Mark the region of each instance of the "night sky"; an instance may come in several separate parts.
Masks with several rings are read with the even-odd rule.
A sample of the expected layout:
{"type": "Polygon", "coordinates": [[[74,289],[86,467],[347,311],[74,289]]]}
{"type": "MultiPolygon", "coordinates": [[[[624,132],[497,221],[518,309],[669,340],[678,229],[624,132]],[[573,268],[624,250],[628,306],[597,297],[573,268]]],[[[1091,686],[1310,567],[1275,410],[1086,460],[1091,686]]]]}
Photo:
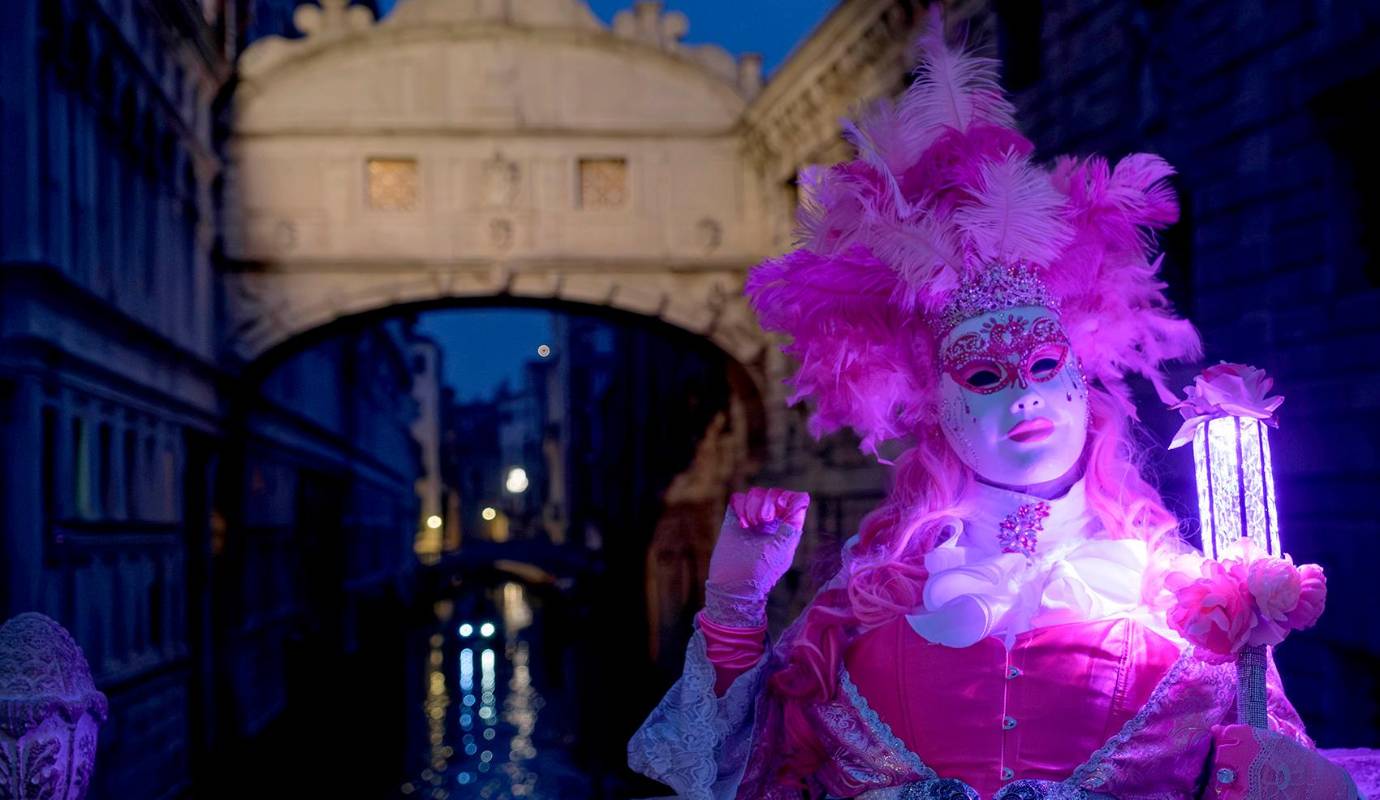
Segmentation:
{"type": "MultiPolygon", "coordinates": [[[[495,309],[428,313],[420,319],[419,330],[437,340],[444,350],[445,382],[456,389],[457,397],[468,400],[490,397],[504,378],[517,387],[524,362],[536,359],[536,347],[550,339],[550,313],[524,309],[495,309]]],[[[728,0],[670,0],[664,7],[687,14],[691,23],[686,43],[715,43],[735,54],[754,51],[763,55],[765,72],[769,75],[836,4],[836,0],[750,0],[741,3],[728,0]]],[[[618,11],[632,7],[632,0],[589,0],[588,5],[607,24],[618,11]]],[[[380,6],[386,9],[396,4],[395,0],[384,0],[380,6]]]]}
{"type": "Polygon", "coordinates": [[[419,317],[418,331],[434,339],[441,345],[445,383],[454,388],[458,399],[466,402],[490,397],[505,378],[513,388],[520,385],[522,365],[538,358],[537,347],[550,341],[552,313],[540,310],[496,308],[432,312],[419,317]]]}

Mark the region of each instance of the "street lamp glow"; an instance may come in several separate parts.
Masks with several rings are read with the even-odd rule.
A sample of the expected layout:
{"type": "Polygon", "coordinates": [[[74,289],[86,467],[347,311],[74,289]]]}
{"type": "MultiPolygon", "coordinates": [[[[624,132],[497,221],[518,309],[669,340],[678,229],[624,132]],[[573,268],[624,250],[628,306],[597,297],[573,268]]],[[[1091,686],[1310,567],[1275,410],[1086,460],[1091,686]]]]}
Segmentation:
{"type": "Polygon", "coordinates": [[[482,509],[481,514],[482,518],[487,521],[491,521],[495,519],[497,514],[496,510],[492,507],[486,507],[482,509]]]}
{"type": "Polygon", "coordinates": [[[491,637],[495,631],[495,626],[489,622],[484,622],[479,629],[481,635],[486,638],[491,637]]]}
{"type": "Polygon", "coordinates": [[[514,467],[509,470],[504,487],[511,493],[520,493],[526,490],[529,485],[528,477],[524,469],[520,467],[514,467]]]}
{"type": "Polygon", "coordinates": [[[431,515],[427,518],[426,523],[427,527],[431,529],[437,529],[442,526],[443,522],[441,517],[437,515],[431,515]]]}

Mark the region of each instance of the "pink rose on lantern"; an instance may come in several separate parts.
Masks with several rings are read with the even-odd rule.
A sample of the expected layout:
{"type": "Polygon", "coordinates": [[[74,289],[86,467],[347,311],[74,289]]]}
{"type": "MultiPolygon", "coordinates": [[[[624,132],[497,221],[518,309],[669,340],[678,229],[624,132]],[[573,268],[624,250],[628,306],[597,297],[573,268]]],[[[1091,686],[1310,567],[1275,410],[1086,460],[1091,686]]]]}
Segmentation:
{"type": "Polygon", "coordinates": [[[1298,569],[1300,580],[1300,595],[1297,603],[1287,616],[1287,623],[1291,629],[1300,630],[1311,627],[1316,623],[1324,608],[1326,599],[1326,578],[1321,566],[1314,564],[1303,564],[1298,569]]]}
{"type": "Polygon", "coordinates": [[[1170,443],[1170,450],[1189,443],[1198,427],[1208,420],[1228,416],[1253,418],[1276,427],[1275,411],[1284,400],[1283,396],[1267,396],[1274,382],[1262,370],[1248,365],[1224,362],[1207,368],[1194,379],[1194,384],[1185,388],[1185,399],[1169,407],[1179,410],[1185,421],[1170,443]]]}
{"type": "Polygon", "coordinates": [[[1285,558],[1259,557],[1249,561],[1247,567],[1247,586],[1259,617],[1247,640],[1248,645],[1276,645],[1283,641],[1289,629],[1286,623],[1288,613],[1294,609],[1299,600],[1301,580],[1298,571],[1287,556],[1285,558]]]}
{"type": "Polygon", "coordinates": [[[1245,644],[1257,622],[1257,615],[1252,605],[1252,598],[1247,588],[1245,566],[1239,562],[1223,562],[1204,560],[1201,566],[1201,577],[1186,583],[1180,582],[1175,591],[1176,599],[1167,616],[1168,625],[1194,645],[1198,656],[1206,661],[1220,663],[1230,660],[1245,644]]]}
{"type": "Polygon", "coordinates": [[[1287,616],[1296,606],[1300,598],[1301,580],[1299,572],[1290,559],[1262,557],[1249,562],[1247,569],[1247,585],[1262,617],[1271,621],[1282,622],[1287,620],[1287,616]]]}

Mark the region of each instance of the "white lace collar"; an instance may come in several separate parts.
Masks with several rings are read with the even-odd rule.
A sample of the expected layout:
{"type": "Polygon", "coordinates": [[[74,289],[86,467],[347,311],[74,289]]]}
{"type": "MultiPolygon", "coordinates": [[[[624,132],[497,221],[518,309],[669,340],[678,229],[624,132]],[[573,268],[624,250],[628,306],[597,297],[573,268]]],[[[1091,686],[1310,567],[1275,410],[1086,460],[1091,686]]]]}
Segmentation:
{"type": "Polygon", "coordinates": [[[1009,648],[1019,633],[1047,625],[1101,619],[1113,616],[1135,616],[1158,630],[1166,630],[1162,614],[1146,607],[1141,600],[1142,578],[1150,559],[1145,541],[1104,538],[1101,523],[1087,505],[1084,484],[1080,478],[1061,498],[1049,499],[978,483],[964,500],[964,514],[950,526],[959,532],[925,555],[927,578],[921,609],[906,617],[915,631],[932,642],[963,648],[991,635],[1001,637],[1009,648]]]}

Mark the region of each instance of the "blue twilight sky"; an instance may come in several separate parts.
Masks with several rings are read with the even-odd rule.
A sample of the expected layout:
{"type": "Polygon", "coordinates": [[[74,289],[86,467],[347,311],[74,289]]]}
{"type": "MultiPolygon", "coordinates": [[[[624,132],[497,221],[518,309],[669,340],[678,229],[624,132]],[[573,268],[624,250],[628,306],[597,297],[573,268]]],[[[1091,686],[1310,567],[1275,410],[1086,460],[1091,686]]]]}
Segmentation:
{"type": "MultiPolygon", "coordinates": [[[[538,358],[536,348],[550,339],[551,313],[528,309],[490,309],[430,312],[420,316],[418,329],[442,345],[446,381],[462,400],[490,397],[504,377],[517,386],[524,362],[538,358]]],[[[765,70],[769,75],[836,4],[835,0],[668,0],[664,8],[685,13],[691,22],[685,41],[692,44],[715,43],[736,54],[755,51],[763,56],[765,70]]],[[[633,6],[633,0],[586,0],[591,8],[607,24],[616,12],[633,6]]],[[[400,0],[384,0],[379,4],[385,12],[400,0]]]]}
{"type": "Polygon", "coordinates": [[[514,388],[520,385],[522,364],[540,359],[536,349],[542,344],[551,342],[552,316],[550,312],[534,309],[461,309],[429,312],[418,316],[417,331],[432,338],[442,347],[444,382],[455,389],[457,400],[470,401],[491,397],[505,377],[514,388]]]}
{"type": "MultiPolygon", "coordinates": [[[[804,38],[837,4],[837,0],[741,0],[737,3],[726,0],[667,0],[665,9],[682,12],[689,18],[689,30],[684,41],[691,44],[714,43],[735,54],[755,52],[763,55],[765,73],[769,75],[783,61],[795,44],[804,38]]],[[[589,6],[605,23],[609,23],[618,11],[633,7],[633,0],[587,0],[589,6]]]]}
{"type": "MultiPolygon", "coordinates": [[[[667,0],[664,9],[680,11],[688,17],[690,25],[685,41],[691,44],[715,43],[733,53],[756,52],[763,55],[765,72],[769,74],[783,61],[793,47],[837,4],[836,0],[667,0]]],[[[608,25],[618,11],[632,8],[634,0],[586,0],[588,6],[608,25]]],[[[386,14],[402,0],[379,0],[380,14],[386,14]]]]}

